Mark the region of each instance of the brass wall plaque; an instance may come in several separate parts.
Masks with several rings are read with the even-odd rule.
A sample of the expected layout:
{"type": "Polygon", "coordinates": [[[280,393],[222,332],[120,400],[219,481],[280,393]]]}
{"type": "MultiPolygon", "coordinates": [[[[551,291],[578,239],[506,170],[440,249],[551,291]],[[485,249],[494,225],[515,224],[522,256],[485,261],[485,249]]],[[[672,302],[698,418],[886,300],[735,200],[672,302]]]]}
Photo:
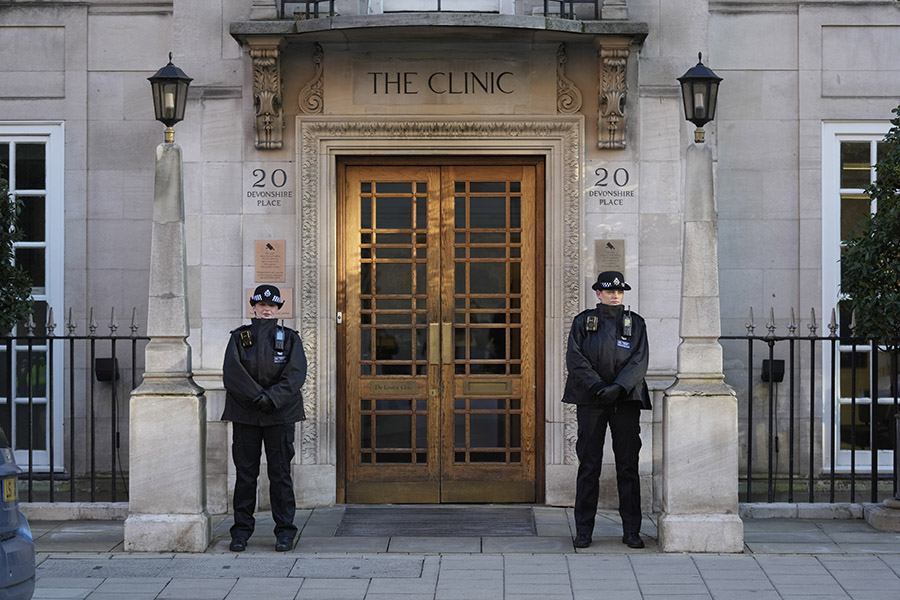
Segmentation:
{"type": "Polygon", "coordinates": [[[463,394],[480,394],[511,395],[513,390],[513,382],[510,380],[468,380],[464,382],[463,389],[463,394]]]}
{"type": "Polygon", "coordinates": [[[285,252],[286,245],[285,240],[255,240],[255,281],[258,283],[280,283],[285,281],[286,251],[285,252]]]}
{"type": "MultiPolygon", "coordinates": [[[[625,239],[599,239],[595,241],[595,261],[597,273],[611,270],[618,271],[625,274],[625,239]]],[[[593,281],[596,279],[596,274],[589,278],[593,281]]]]}
{"type": "Polygon", "coordinates": [[[383,380],[370,380],[368,383],[368,392],[370,396],[418,395],[420,387],[419,382],[415,381],[383,380]]]}

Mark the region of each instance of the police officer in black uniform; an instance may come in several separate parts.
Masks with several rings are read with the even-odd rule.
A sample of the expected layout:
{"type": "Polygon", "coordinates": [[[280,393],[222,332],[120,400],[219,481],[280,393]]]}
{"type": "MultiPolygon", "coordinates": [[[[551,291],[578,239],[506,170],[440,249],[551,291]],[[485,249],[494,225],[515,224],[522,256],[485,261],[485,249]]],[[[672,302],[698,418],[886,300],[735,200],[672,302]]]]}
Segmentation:
{"type": "Polygon", "coordinates": [[[576,404],[578,431],[576,450],[579,461],[574,512],[576,525],[575,548],[585,548],[591,545],[599,494],[599,483],[607,425],[611,431],[616,468],[620,515],[623,527],[622,542],[633,548],[643,548],[644,543],[639,534],[641,523],[640,479],[638,469],[638,457],[641,446],[639,418],[641,409],[651,409],[645,378],[648,365],[648,344],[644,319],[622,305],[624,292],[631,289],[620,272],[607,271],[600,273],[593,287],[599,301],[595,308],[584,311],[575,317],[569,335],[566,358],[568,374],[565,387],[563,402],[576,404]]]}
{"type": "Polygon", "coordinates": [[[232,331],[225,353],[223,372],[226,401],[222,419],[233,423],[232,457],[237,471],[233,498],[234,524],[230,530],[232,540],[229,550],[243,552],[255,526],[254,514],[262,444],[266,450],[272,515],[275,522],[276,551],[289,551],[292,547],[298,528],[294,525],[295,501],[291,472],[296,422],[305,419],[301,390],[307,374],[307,361],[298,332],[279,324],[276,313],[283,305],[280,290],[272,285],[259,285],[249,300],[255,316],[250,323],[232,331]]]}

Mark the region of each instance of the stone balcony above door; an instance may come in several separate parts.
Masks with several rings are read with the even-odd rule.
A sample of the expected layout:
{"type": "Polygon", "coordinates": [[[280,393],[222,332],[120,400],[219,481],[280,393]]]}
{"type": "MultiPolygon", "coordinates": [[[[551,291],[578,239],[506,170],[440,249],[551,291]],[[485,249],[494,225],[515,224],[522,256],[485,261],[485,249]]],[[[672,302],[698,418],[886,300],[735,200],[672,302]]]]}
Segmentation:
{"type": "MultiPolygon", "coordinates": [[[[544,16],[551,18],[561,18],[587,20],[628,20],[627,0],[359,0],[355,3],[341,4],[339,11],[344,16],[376,15],[394,13],[432,13],[436,12],[544,16]]],[[[251,20],[328,18],[334,15],[336,2],[332,0],[251,0],[251,20]]]]}

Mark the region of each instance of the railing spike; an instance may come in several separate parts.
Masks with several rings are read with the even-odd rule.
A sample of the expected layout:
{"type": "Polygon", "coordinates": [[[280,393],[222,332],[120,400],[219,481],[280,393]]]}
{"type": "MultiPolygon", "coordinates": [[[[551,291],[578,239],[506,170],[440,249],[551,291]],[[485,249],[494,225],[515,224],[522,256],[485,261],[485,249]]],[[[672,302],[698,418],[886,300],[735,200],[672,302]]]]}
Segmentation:
{"type": "Polygon", "coordinates": [[[29,337],[34,337],[34,330],[36,326],[33,319],[33,312],[30,312],[28,318],[27,322],[24,323],[26,331],[26,335],[29,337]]]}
{"type": "Polygon", "coordinates": [[[777,328],[775,324],[774,309],[773,307],[770,307],[770,314],[769,321],[766,326],[768,332],[767,337],[774,337],[776,328],[777,328]]]}
{"type": "Polygon", "coordinates": [[[797,328],[796,323],[794,309],[795,308],[791,307],[790,314],[790,319],[788,327],[789,337],[795,337],[795,332],[797,328]]]}
{"type": "Polygon", "coordinates": [[[749,309],[749,319],[745,326],[748,331],[748,336],[753,336],[755,328],[756,328],[754,320],[752,305],[749,309]]]}
{"type": "Polygon", "coordinates": [[[109,327],[111,336],[115,336],[118,326],[115,315],[115,309],[113,306],[111,309],[111,314],[109,327]]]}
{"type": "Polygon", "coordinates": [[[855,338],[857,323],[856,325],[855,308],[851,313],[851,318],[850,329],[851,333],[855,338]]]}
{"type": "Polygon", "coordinates": [[[132,317],[131,322],[130,328],[132,337],[135,337],[139,328],[136,322],[136,307],[133,307],[132,317]]]}
{"type": "Polygon", "coordinates": [[[72,307],[69,307],[68,318],[66,327],[68,330],[70,336],[74,335],[75,331],[77,327],[74,322],[73,311],[72,307]]]}
{"type": "Polygon", "coordinates": [[[828,327],[830,331],[830,337],[834,338],[837,337],[836,333],[838,326],[836,316],[836,312],[835,308],[832,308],[831,313],[831,319],[828,327]]]}
{"type": "Polygon", "coordinates": [[[94,336],[97,328],[97,324],[93,316],[93,307],[91,307],[89,311],[89,335],[94,336]]]}
{"type": "Polygon", "coordinates": [[[815,310],[813,306],[810,312],[810,325],[807,326],[810,332],[810,337],[816,337],[816,333],[818,328],[817,324],[815,310]]]}
{"type": "Polygon", "coordinates": [[[46,326],[47,331],[49,337],[53,337],[56,324],[54,321],[53,312],[52,306],[48,308],[48,312],[46,326]]]}

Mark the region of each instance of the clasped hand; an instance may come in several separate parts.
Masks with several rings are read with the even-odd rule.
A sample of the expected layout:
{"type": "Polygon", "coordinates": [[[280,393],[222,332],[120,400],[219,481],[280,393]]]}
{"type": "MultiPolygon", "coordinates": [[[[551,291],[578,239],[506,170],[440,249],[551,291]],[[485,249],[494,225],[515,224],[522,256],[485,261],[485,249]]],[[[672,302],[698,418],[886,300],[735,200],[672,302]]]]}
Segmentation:
{"type": "Polygon", "coordinates": [[[275,405],[265,392],[261,392],[252,402],[260,411],[266,414],[269,414],[275,411],[275,405]]]}
{"type": "Polygon", "coordinates": [[[611,384],[599,390],[596,394],[596,398],[600,404],[613,404],[620,398],[625,391],[623,387],[617,384],[611,384]]]}

